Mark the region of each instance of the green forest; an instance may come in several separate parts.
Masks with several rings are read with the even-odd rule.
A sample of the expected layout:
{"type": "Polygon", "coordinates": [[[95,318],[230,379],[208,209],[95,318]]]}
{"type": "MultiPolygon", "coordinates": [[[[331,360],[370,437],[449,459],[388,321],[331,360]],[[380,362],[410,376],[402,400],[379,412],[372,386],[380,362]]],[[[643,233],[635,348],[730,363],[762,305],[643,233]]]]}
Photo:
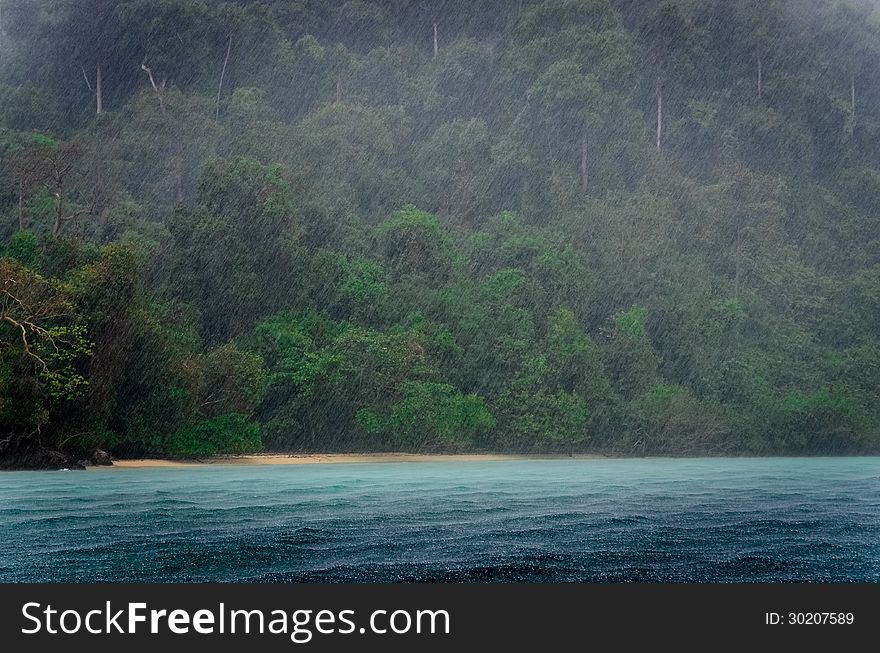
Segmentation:
{"type": "Polygon", "coordinates": [[[245,452],[475,451],[617,455],[788,455],[880,452],[880,5],[866,0],[475,0],[471,1],[359,0],[0,0],[0,468],[68,464],[101,449],[117,457],[196,457],[245,452]]]}

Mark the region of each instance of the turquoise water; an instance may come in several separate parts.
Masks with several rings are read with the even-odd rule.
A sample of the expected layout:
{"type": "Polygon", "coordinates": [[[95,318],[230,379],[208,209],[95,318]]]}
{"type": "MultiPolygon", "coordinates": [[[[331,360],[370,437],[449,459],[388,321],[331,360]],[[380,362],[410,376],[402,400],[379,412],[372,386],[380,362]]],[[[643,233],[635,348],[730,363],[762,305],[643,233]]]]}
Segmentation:
{"type": "Polygon", "coordinates": [[[433,581],[494,582],[498,581],[671,582],[880,581],[880,458],[809,458],[801,459],[622,459],[263,466],[213,466],[179,469],[143,469],[0,473],[0,581],[433,581]]]}

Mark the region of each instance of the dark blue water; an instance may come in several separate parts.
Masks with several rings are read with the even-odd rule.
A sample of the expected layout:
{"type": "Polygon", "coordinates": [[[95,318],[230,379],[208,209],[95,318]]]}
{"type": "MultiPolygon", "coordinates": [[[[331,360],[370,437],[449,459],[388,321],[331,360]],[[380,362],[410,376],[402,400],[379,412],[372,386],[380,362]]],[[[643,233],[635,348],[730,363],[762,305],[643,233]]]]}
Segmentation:
{"type": "Polygon", "coordinates": [[[585,582],[880,581],[880,458],[815,458],[807,459],[574,460],[266,466],[215,466],[179,469],[134,469],[0,474],[0,581],[581,581],[585,582]]]}

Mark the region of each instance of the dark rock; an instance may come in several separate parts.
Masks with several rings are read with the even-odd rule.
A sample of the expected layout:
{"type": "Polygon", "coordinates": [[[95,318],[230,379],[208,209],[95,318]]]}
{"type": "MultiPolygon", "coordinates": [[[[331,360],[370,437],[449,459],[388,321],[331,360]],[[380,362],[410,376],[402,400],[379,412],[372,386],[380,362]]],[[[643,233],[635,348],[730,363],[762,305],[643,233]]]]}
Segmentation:
{"type": "MultiPolygon", "coordinates": [[[[42,466],[35,466],[36,469],[59,470],[63,469],[70,470],[83,470],[86,468],[79,461],[67,454],[53,450],[43,450],[46,457],[42,466]]],[[[36,462],[39,464],[39,460],[36,462]]]]}
{"type": "Polygon", "coordinates": [[[13,452],[6,452],[0,459],[0,469],[15,470],[58,470],[62,469],[75,470],[86,469],[77,459],[56,450],[37,447],[24,449],[19,449],[13,452]]]}
{"type": "Polygon", "coordinates": [[[87,459],[82,459],[78,461],[78,464],[84,468],[86,468],[94,465],[94,464],[91,460],[87,459]]]}
{"type": "Polygon", "coordinates": [[[100,449],[96,449],[92,455],[91,461],[94,465],[103,466],[111,466],[113,463],[110,455],[106,452],[100,449]]]}

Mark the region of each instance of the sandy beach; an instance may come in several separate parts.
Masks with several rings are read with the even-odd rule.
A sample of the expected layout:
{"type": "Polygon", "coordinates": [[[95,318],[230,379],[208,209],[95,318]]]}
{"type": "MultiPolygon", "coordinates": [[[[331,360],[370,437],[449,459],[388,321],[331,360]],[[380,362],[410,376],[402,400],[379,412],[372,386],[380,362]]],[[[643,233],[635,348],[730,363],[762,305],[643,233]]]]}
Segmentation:
{"type": "MultiPolygon", "coordinates": [[[[94,470],[118,468],[156,468],[183,467],[218,464],[258,465],[342,464],[363,463],[430,462],[478,462],[535,459],[540,458],[552,459],[570,457],[562,455],[549,455],[545,456],[496,454],[423,454],[401,453],[313,454],[286,454],[267,453],[261,454],[230,456],[221,456],[198,460],[146,459],[137,459],[115,460],[112,467],[92,467],[88,469],[94,470]]],[[[602,456],[590,455],[574,455],[573,458],[594,458],[602,456]]]]}

